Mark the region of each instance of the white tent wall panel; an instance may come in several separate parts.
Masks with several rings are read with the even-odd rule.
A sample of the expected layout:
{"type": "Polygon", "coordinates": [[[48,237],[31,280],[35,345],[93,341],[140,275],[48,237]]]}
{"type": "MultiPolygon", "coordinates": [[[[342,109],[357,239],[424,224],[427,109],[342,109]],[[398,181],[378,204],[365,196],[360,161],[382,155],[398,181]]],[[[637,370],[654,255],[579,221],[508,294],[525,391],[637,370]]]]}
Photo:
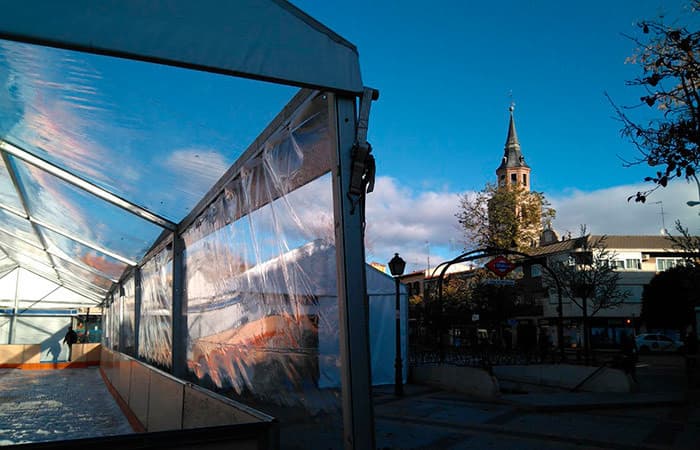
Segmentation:
{"type": "Polygon", "coordinates": [[[12,320],[11,316],[0,315],[0,345],[5,344],[10,344],[10,334],[11,320],[12,320]]]}
{"type": "Polygon", "coordinates": [[[23,269],[19,269],[19,277],[17,285],[17,298],[24,301],[33,301],[38,303],[45,297],[58,288],[59,286],[48,280],[23,269]]]}
{"type": "Polygon", "coordinates": [[[0,301],[4,304],[8,304],[12,305],[16,299],[17,283],[19,269],[15,269],[0,278],[0,301]]]}
{"type": "Polygon", "coordinates": [[[62,309],[84,306],[97,306],[97,300],[88,298],[59,285],[54,282],[21,268],[17,268],[0,279],[0,303],[12,308],[16,298],[21,309],[27,308],[38,309],[51,309],[55,308],[62,309]]]}
{"type": "Polygon", "coordinates": [[[49,303],[69,303],[73,302],[76,306],[83,306],[85,305],[94,307],[98,306],[99,301],[85,297],[66,288],[61,286],[60,286],[42,299],[42,302],[49,303]]]}
{"type": "Polygon", "coordinates": [[[40,361],[53,363],[66,361],[68,358],[68,347],[62,342],[64,337],[71,322],[71,316],[18,316],[16,319],[15,330],[13,334],[14,338],[12,344],[41,344],[41,354],[40,361]]]}

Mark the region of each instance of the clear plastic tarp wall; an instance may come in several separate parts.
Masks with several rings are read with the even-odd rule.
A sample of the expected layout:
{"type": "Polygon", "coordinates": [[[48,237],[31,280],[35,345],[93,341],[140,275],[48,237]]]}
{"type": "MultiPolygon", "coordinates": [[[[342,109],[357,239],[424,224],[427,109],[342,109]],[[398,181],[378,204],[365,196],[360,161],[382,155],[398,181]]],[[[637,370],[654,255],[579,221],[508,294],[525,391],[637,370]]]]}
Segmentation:
{"type": "Polygon", "coordinates": [[[168,246],[142,266],[141,273],[141,297],[139,331],[139,341],[138,356],[151,363],[164,368],[170,368],[172,364],[172,248],[168,246]]]}
{"type": "Polygon", "coordinates": [[[198,380],[223,390],[253,406],[269,411],[270,405],[300,407],[317,412],[337,410],[340,406],[338,389],[320,389],[321,350],[325,345],[319,334],[319,323],[337,323],[338,317],[325,317],[319,307],[318,296],[323,295],[327,279],[335,277],[335,255],[330,170],[331,134],[328,99],[323,94],[309,97],[292,117],[288,126],[272,136],[261,146],[262,152],[245,163],[241,172],[183,235],[186,249],[185,257],[188,367],[198,380]],[[298,187],[299,180],[312,178],[308,174],[320,174],[312,181],[298,187]]]}
{"type": "Polygon", "coordinates": [[[120,332],[121,346],[121,351],[134,356],[135,344],[135,281],[132,275],[121,284],[120,300],[121,310],[120,332]]]}

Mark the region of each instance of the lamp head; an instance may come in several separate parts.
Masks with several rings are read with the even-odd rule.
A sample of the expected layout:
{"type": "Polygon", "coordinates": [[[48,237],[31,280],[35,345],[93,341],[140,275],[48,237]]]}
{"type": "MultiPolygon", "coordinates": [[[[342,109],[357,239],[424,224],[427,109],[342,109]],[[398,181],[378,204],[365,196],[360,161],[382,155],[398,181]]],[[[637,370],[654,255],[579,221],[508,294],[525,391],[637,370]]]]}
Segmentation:
{"type": "Polygon", "coordinates": [[[394,257],[388,263],[391,274],[395,277],[403,274],[405,268],[406,262],[400,257],[398,253],[395,253],[394,257]]]}

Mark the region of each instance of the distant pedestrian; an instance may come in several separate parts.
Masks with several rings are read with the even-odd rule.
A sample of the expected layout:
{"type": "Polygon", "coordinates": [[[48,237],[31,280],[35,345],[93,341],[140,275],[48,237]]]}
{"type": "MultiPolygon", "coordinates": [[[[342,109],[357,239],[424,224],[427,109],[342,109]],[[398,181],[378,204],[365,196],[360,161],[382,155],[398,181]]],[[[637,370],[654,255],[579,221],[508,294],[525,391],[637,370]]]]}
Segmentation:
{"type": "Polygon", "coordinates": [[[69,352],[68,361],[71,361],[72,357],[72,345],[76,343],[77,343],[78,338],[77,333],[73,330],[72,326],[69,326],[66,334],[63,340],[63,342],[67,344],[69,348],[69,352]]]}
{"type": "Polygon", "coordinates": [[[686,369],[688,380],[694,386],[694,379],[698,370],[698,340],[691,328],[684,337],[686,369]]]}
{"type": "Polygon", "coordinates": [[[550,343],[549,336],[546,329],[541,328],[539,333],[538,340],[540,358],[543,363],[546,359],[550,348],[550,343]]]}
{"type": "Polygon", "coordinates": [[[623,370],[631,376],[635,383],[637,382],[636,375],[637,353],[636,343],[634,337],[631,335],[624,335],[622,339],[622,364],[623,370]]]}

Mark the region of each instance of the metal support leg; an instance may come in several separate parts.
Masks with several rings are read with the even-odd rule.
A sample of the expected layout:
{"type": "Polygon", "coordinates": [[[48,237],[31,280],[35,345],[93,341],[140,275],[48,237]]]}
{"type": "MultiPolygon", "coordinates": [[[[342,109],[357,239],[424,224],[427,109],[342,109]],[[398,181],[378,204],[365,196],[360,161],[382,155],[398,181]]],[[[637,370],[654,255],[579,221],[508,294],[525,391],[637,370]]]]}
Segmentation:
{"type": "Polygon", "coordinates": [[[395,387],[395,396],[403,396],[403,377],[401,343],[401,325],[400,302],[400,281],[398,275],[395,279],[396,296],[395,309],[395,387]]]}
{"type": "Polygon", "coordinates": [[[356,134],[356,123],[355,100],[351,98],[336,98],[334,112],[337,126],[337,149],[333,166],[333,190],[337,263],[340,344],[344,438],[344,448],[349,449],[373,449],[375,445],[374,420],[371,393],[371,373],[369,345],[368,301],[366,291],[366,282],[362,208],[352,202],[348,196],[353,161],[352,150],[356,134]]]}
{"type": "Polygon", "coordinates": [[[9,331],[8,338],[8,344],[14,344],[14,337],[16,326],[19,303],[18,293],[19,285],[19,280],[20,272],[19,268],[16,268],[17,273],[15,285],[14,299],[13,306],[13,310],[11,318],[9,331]]]}
{"type": "Polygon", "coordinates": [[[134,312],[134,357],[138,358],[139,354],[140,338],[141,305],[142,299],[141,269],[137,267],[134,270],[134,299],[135,303],[134,312]]]}
{"type": "Polygon", "coordinates": [[[173,249],[172,253],[173,259],[172,294],[172,374],[179,378],[184,378],[186,374],[186,344],[187,328],[186,312],[184,304],[185,269],[184,260],[184,252],[185,248],[183,238],[176,233],[173,235],[173,249]]]}

